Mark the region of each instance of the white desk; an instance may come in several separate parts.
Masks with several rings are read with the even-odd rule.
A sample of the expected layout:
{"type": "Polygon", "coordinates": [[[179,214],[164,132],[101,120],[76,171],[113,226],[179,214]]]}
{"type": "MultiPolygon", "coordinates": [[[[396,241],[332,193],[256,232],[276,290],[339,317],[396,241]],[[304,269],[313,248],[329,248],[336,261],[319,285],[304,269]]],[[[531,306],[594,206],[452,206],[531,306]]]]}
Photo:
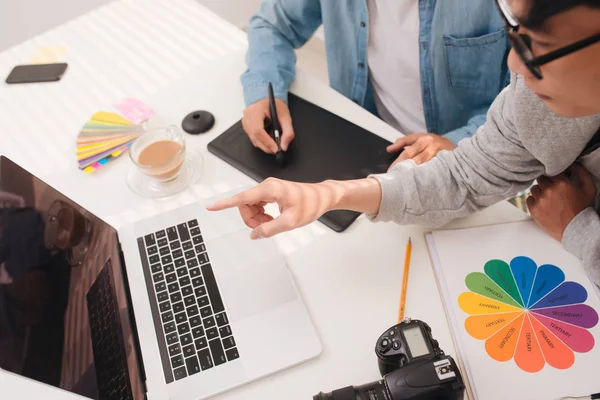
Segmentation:
{"type": "MultiPolygon", "coordinates": [[[[402,277],[405,242],[410,235],[414,241],[406,314],[429,323],[442,348],[454,356],[452,341],[423,239],[424,227],[372,224],[361,216],[345,233],[337,234],[317,222],[298,230],[281,235],[275,239],[286,258],[315,324],[323,345],[323,353],[319,358],[225,393],[218,397],[225,399],[308,399],[320,391],[330,391],[346,385],[359,385],[380,378],[373,349],[375,341],[382,331],[395,323],[402,277]]],[[[50,113],[47,124],[23,120],[32,102],[24,86],[16,97],[3,86],[0,90],[0,99],[11,99],[11,114],[0,119],[1,129],[19,126],[26,128],[17,132],[23,137],[6,145],[3,133],[1,151],[42,176],[48,182],[79,203],[115,226],[236,188],[254,184],[252,180],[207,152],[206,144],[238,120],[244,107],[239,77],[244,68],[244,45],[209,63],[197,64],[177,82],[166,84],[150,93],[133,92],[158,112],[151,125],[178,124],[189,111],[206,108],[214,113],[217,121],[215,127],[204,136],[186,137],[189,148],[202,153],[204,160],[202,176],[198,184],[181,194],[165,200],[152,201],[138,197],[127,188],[124,177],[131,165],[127,156],[115,161],[91,176],[81,173],[74,164],[72,147],[64,146],[40,154],[37,160],[30,160],[27,150],[14,143],[40,139],[42,126],[46,126],[44,134],[73,140],[80,125],[87,115],[69,116],[65,114],[58,120],[50,113]],[[61,123],[70,128],[63,131],[61,123]]],[[[390,140],[398,136],[394,130],[347,99],[300,71],[292,90],[297,94],[344,117],[390,140]]],[[[525,215],[507,203],[502,203],[470,218],[455,222],[453,226],[469,226],[525,219],[525,215]]],[[[0,375],[0,387],[7,388],[12,396],[33,397],[41,395],[39,386],[4,373],[0,375]]],[[[110,102],[132,93],[114,84],[111,88],[94,87],[95,95],[110,102]]],[[[45,93],[47,101],[61,93],[62,84],[34,87],[37,95],[45,93]]],[[[85,80],[81,87],[69,86],[73,96],[89,96],[85,80]]],[[[53,390],[43,389],[45,398],[69,398],[53,390]]],[[[105,104],[93,103],[96,108],[105,104]]]]}

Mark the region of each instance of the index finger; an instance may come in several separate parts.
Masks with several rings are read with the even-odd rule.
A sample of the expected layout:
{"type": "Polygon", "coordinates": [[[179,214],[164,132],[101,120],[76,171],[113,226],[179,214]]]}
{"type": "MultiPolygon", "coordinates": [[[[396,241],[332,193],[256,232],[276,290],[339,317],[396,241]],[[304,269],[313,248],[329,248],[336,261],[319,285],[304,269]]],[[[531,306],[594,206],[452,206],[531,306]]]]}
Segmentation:
{"type": "Polygon", "coordinates": [[[262,186],[259,185],[225,199],[220,200],[213,204],[207,206],[206,209],[210,211],[219,211],[244,205],[252,205],[264,202],[270,202],[272,198],[268,191],[263,190],[262,186]]]}

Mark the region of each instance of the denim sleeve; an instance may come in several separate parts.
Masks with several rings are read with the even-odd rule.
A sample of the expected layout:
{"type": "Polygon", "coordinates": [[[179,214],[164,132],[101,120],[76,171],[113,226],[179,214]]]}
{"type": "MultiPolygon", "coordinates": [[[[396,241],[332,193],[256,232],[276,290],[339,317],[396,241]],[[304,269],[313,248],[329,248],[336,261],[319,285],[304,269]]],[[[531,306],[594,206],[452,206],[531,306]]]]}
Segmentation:
{"type": "Polygon", "coordinates": [[[296,56],[294,50],[304,45],[322,23],[321,8],[320,0],[264,0],[257,14],[251,17],[248,27],[249,48],[246,57],[247,69],[241,77],[242,84],[244,91],[244,99],[247,106],[268,96],[267,87],[269,82],[273,84],[274,93],[277,98],[287,101],[287,94],[290,87],[295,78],[295,70],[296,56]]]}

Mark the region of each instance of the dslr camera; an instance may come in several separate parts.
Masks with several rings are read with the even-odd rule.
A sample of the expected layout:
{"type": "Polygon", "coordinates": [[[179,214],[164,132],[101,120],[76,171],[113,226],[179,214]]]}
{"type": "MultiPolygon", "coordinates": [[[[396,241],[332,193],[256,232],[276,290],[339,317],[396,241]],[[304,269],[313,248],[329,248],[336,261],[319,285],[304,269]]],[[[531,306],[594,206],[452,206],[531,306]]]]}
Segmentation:
{"type": "Polygon", "coordinates": [[[437,340],[433,339],[430,327],[423,321],[407,318],[387,330],[378,338],[375,349],[382,379],[359,386],[350,386],[327,393],[321,392],[313,397],[313,400],[427,400],[433,399],[440,400],[461,400],[464,395],[464,384],[459,370],[453,358],[444,354],[440,348],[437,340]]]}

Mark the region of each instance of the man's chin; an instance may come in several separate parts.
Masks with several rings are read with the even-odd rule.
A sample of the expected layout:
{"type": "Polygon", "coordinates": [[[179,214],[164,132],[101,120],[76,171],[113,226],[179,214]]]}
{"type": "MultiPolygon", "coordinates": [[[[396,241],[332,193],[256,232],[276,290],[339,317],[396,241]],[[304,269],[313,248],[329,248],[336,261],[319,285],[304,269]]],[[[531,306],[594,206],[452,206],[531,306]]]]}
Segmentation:
{"type": "Polygon", "coordinates": [[[547,99],[543,99],[546,106],[554,113],[562,117],[571,118],[583,117],[588,116],[594,114],[593,112],[586,112],[580,109],[577,109],[571,106],[563,104],[561,102],[551,98],[547,99]]]}

